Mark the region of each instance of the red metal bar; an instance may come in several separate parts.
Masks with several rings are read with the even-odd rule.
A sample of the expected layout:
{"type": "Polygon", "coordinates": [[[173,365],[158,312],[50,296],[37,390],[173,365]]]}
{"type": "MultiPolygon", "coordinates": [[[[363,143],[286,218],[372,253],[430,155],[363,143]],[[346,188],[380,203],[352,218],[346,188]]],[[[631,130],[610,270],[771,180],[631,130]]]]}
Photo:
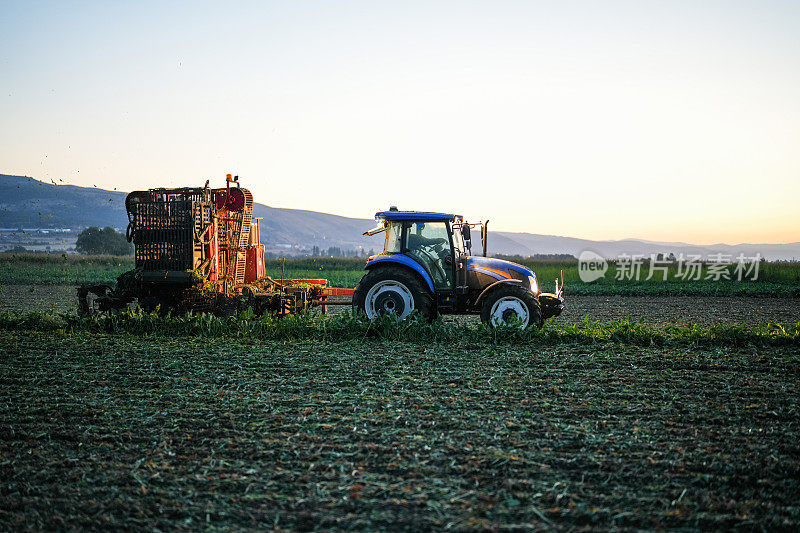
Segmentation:
{"type": "Polygon", "coordinates": [[[326,287],[323,289],[323,293],[327,296],[348,296],[352,297],[355,289],[349,288],[326,287]]]}
{"type": "Polygon", "coordinates": [[[323,287],[327,287],[329,282],[327,279],[283,279],[282,281],[287,284],[296,283],[300,283],[312,285],[317,285],[323,287]]]}

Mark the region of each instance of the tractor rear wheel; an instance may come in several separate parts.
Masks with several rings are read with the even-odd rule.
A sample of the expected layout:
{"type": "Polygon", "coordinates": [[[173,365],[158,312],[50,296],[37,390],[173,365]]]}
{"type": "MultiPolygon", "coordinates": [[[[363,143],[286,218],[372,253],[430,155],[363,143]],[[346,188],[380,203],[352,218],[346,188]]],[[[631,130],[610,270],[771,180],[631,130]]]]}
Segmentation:
{"type": "Polygon", "coordinates": [[[353,305],[356,310],[362,312],[370,319],[390,314],[395,314],[401,319],[406,318],[412,311],[416,310],[424,317],[431,319],[435,316],[433,296],[420,279],[402,267],[388,266],[374,269],[365,274],[355,288],[353,296],[353,305]]]}
{"type": "Polygon", "coordinates": [[[543,322],[539,303],[534,294],[526,288],[515,284],[503,284],[492,291],[484,300],[481,307],[481,320],[491,327],[495,327],[516,322],[522,329],[532,326],[539,328],[543,322]]]}

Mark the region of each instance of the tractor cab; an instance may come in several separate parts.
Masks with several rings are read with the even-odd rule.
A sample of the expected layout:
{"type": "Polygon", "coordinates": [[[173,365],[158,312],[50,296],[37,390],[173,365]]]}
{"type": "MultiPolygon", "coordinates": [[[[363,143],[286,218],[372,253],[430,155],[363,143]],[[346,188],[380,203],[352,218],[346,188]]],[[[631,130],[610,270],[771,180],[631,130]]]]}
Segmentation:
{"type": "Polygon", "coordinates": [[[368,258],[365,269],[369,271],[360,282],[354,294],[354,306],[364,311],[370,318],[390,312],[404,316],[414,309],[430,317],[440,313],[457,314],[481,312],[487,301],[505,298],[497,308],[487,312],[498,322],[509,322],[513,316],[526,323],[541,323],[542,317],[559,314],[563,306],[563,298],[557,285],[555,293],[548,295],[541,293],[535,274],[528,268],[512,262],[486,257],[487,223],[468,224],[460,215],[430,212],[402,211],[392,208],[375,214],[378,225],[363,234],[369,236],[385,232],[383,252],[368,258]],[[480,227],[482,256],[472,256],[472,229],[475,225],[480,227]]]}
{"type": "Polygon", "coordinates": [[[466,280],[464,267],[468,252],[461,229],[465,227],[462,216],[442,213],[402,211],[391,210],[376,213],[377,227],[364,234],[369,235],[385,232],[384,249],[382,253],[368,259],[368,266],[377,265],[384,262],[398,262],[410,268],[422,277],[429,289],[436,297],[436,303],[438,308],[453,308],[456,302],[455,293],[466,293],[466,280]]]}

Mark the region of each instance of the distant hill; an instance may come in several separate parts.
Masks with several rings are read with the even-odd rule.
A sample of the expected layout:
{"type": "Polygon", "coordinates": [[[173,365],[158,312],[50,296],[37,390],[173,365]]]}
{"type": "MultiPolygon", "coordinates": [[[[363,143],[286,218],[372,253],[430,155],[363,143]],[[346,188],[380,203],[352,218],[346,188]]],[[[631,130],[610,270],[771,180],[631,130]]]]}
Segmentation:
{"type": "MultiPolygon", "coordinates": [[[[94,225],[124,228],[128,225],[124,206],[125,192],[41,182],[29,177],[0,175],[0,228],[70,228],[79,229],[94,225]]],[[[596,241],[575,238],[524,233],[489,231],[489,252],[525,256],[537,254],[570,254],[577,257],[582,251],[591,250],[605,257],[616,257],[623,253],[632,254],[671,253],[698,254],[704,257],[714,253],[754,255],[759,252],[766,259],[800,260],[800,242],[787,244],[742,244],[736,245],[718,244],[706,246],[638,240],[596,241]]],[[[374,226],[374,220],[345,217],[311,211],[270,207],[256,202],[253,216],[262,217],[262,240],[268,249],[288,251],[316,246],[323,250],[333,246],[348,250],[362,247],[367,250],[382,248],[381,237],[363,237],[362,233],[374,226]]]]}
{"type": "Polygon", "coordinates": [[[127,217],[124,206],[124,200],[127,193],[68,185],[41,182],[29,177],[13,176],[0,174],[0,228],[81,228],[91,226],[110,226],[124,229],[127,225],[127,217]]]}
{"type": "MultiPolygon", "coordinates": [[[[111,191],[100,189],[42,182],[29,177],[0,175],[0,228],[67,228],[80,229],[90,226],[109,226],[120,229],[126,228],[128,223],[124,202],[127,192],[111,191]]],[[[262,241],[269,247],[288,249],[318,246],[323,250],[332,246],[346,249],[381,247],[381,243],[367,241],[361,234],[374,226],[374,220],[349,218],[310,211],[276,208],[257,203],[254,206],[254,217],[262,217],[262,241]]]]}
{"type": "Polygon", "coordinates": [[[760,253],[762,257],[773,260],[800,260],[800,242],[785,244],[744,244],[730,245],[726,244],[696,245],[678,242],[658,242],[633,239],[598,241],[567,237],[540,235],[525,233],[499,232],[489,232],[489,248],[498,252],[523,255],[544,254],[569,254],[578,257],[581,252],[589,250],[607,258],[618,257],[622,254],[643,254],[647,256],[660,253],[689,254],[700,255],[704,258],[714,254],[729,254],[735,256],[742,253],[748,258],[760,253]]]}
{"type": "Polygon", "coordinates": [[[303,248],[310,248],[314,246],[324,249],[334,246],[347,250],[363,247],[367,250],[371,248],[382,248],[384,242],[362,236],[363,232],[376,226],[374,219],[357,219],[310,211],[271,207],[255,203],[254,208],[254,217],[263,217],[261,222],[262,232],[262,241],[268,246],[276,247],[282,245],[303,248]]]}

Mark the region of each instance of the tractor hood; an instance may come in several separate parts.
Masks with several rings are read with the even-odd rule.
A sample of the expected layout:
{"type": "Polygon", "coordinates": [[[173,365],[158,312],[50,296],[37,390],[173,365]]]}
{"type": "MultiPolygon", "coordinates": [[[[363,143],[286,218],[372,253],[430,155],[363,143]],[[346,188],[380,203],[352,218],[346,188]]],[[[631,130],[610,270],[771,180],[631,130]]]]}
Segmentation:
{"type": "Polygon", "coordinates": [[[515,279],[526,280],[531,276],[535,278],[534,272],[528,268],[512,262],[499,259],[479,256],[469,256],[467,259],[467,270],[482,273],[490,276],[498,280],[509,279],[515,279]]]}

